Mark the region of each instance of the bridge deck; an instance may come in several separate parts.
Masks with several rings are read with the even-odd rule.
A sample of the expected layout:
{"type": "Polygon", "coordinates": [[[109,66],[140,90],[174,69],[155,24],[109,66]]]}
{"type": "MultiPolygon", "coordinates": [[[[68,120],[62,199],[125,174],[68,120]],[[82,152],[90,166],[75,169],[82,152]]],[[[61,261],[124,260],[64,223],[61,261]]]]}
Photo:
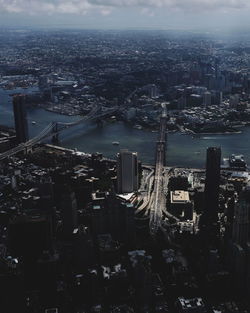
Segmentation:
{"type": "Polygon", "coordinates": [[[155,171],[154,182],[154,189],[152,195],[151,201],[152,205],[150,213],[150,230],[152,234],[156,233],[161,224],[162,217],[162,213],[165,208],[164,180],[164,174],[165,156],[166,134],[166,116],[167,116],[165,107],[164,106],[160,122],[160,128],[158,138],[156,145],[155,171]]]}
{"type": "Polygon", "coordinates": [[[1,154],[0,155],[0,161],[12,156],[18,153],[25,151],[30,148],[44,139],[54,136],[58,134],[64,130],[75,126],[87,121],[103,118],[108,115],[113,114],[119,108],[115,107],[111,108],[107,108],[107,110],[99,112],[100,111],[100,107],[95,106],[91,111],[91,112],[82,118],[74,122],[68,123],[56,122],[52,122],[48,125],[35,137],[24,143],[22,143],[12,149],[9,150],[1,154]]]}

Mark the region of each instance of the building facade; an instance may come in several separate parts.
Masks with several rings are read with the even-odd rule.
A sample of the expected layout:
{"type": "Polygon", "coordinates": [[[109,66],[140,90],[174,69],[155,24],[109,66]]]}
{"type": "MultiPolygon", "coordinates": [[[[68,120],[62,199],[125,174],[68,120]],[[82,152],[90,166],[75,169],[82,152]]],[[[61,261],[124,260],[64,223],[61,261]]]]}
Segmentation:
{"type": "Polygon", "coordinates": [[[119,154],[118,152],[117,169],[117,189],[118,193],[124,194],[125,193],[130,193],[138,190],[138,164],[137,153],[128,151],[129,150],[121,150],[119,154]]]}
{"type": "Polygon", "coordinates": [[[15,125],[16,135],[17,141],[18,143],[22,143],[28,141],[29,137],[28,132],[28,128],[27,115],[25,99],[25,95],[15,95],[13,98],[13,106],[15,125]]]}

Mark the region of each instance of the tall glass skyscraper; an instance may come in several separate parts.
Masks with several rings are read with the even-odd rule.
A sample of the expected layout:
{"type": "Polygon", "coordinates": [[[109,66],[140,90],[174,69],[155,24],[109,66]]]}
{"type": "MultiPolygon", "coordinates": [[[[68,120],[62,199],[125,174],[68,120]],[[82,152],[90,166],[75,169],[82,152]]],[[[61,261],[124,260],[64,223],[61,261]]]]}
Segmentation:
{"type": "Polygon", "coordinates": [[[128,151],[129,150],[121,150],[118,154],[117,171],[118,193],[130,193],[138,190],[138,164],[137,153],[128,151]]]}

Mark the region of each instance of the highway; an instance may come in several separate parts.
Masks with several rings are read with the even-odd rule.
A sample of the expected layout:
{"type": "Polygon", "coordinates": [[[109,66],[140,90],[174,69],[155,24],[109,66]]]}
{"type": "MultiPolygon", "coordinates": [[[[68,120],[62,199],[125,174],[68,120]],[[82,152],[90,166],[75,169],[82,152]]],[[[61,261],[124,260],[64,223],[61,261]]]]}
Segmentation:
{"type": "Polygon", "coordinates": [[[146,177],[142,187],[141,188],[140,193],[138,198],[139,202],[142,200],[142,202],[140,206],[137,209],[135,213],[137,214],[145,209],[148,209],[150,200],[151,199],[151,195],[154,178],[154,170],[151,169],[149,173],[146,177]]]}
{"type": "Polygon", "coordinates": [[[158,230],[161,225],[162,219],[162,213],[165,208],[166,204],[166,200],[164,184],[164,173],[165,157],[166,135],[166,124],[167,112],[166,107],[163,103],[162,108],[162,114],[160,120],[160,128],[158,138],[156,145],[155,169],[154,182],[154,188],[152,193],[149,207],[150,211],[150,231],[152,235],[156,234],[158,230]]]}
{"type": "Polygon", "coordinates": [[[141,196],[139,198],[142,202],[136,211],[136,214],[140,212],[144,211],[144,216],[149,214],[150,218],[150,223],[149,225],[151,234],[154,235],[157,233],[158,229],[163,229],[162,226],[163,214],[167,219],[176,221],[178,223],[179,219],[173,215],[168,212],[166,208],[166,198],[168,191],[168,181],[171,174],[172,168],[166,169],[165,166],[166,138],[166,132],[167,112],[165,104],[162,104],[162,114],[160,120],[160,127],[156,147],[155,166],[154,171],[151,171],[143,181],[141,196]]]}

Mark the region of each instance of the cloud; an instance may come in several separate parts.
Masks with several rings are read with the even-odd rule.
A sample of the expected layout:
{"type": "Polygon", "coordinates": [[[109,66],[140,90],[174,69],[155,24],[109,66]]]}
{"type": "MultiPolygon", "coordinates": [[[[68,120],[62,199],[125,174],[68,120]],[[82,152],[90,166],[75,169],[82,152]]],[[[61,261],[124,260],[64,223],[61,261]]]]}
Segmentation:
{"type": "Polygon", "coordinates": [[[115,8],[140,8],[145,12],[159,8],[163,9],[185,11],[195,12],[224,10],[231,9],[237,10],[247,8],[249,7],[249,0],[0,0],[0,13],[6,12],[10,13],[47,14],[85,14],[91,11],[97,11],[104,15],[108,14],[115,8]]]}

